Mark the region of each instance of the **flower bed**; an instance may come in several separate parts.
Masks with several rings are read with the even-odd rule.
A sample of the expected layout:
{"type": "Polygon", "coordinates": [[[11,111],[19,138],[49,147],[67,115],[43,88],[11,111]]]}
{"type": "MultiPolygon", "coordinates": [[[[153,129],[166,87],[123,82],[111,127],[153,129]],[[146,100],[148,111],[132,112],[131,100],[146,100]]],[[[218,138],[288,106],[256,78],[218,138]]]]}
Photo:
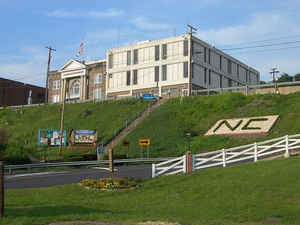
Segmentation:
{"type": "Polygon", "coordinates": [[[101,178],[96,180],[92,179],[83,179],[80,184],[85,187],[93,189],[104,190],[110,190],[127,189],[136,188],[140,186],[141,186],[140,182],[130,178],[118,178],[118,177],[113,179],[111,178],[101,178]]]}

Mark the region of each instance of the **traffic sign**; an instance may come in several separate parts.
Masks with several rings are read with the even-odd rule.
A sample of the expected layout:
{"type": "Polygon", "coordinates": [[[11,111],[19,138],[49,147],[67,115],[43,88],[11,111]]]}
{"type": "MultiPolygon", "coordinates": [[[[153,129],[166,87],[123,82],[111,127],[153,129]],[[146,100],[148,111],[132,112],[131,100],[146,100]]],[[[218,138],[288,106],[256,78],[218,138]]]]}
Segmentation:
{"type": "Polygon", "coordinates": [[[149,146],[150,144],[150,139],[142,138],[144,139],[139,139],[139,145],[142,146],[149,146]]]}

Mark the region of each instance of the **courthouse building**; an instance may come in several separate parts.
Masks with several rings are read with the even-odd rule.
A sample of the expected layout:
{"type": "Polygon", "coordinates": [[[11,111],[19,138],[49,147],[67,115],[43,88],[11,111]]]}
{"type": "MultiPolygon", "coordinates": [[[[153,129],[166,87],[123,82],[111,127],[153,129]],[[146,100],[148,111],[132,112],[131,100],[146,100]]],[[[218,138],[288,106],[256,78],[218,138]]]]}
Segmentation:
{"type": "Polygon", "coordinates": [[[99,100],[109,98],[113,98],[131,96],[141,96],[142,94],[149,93],[160,96],[171,95],[192,95],[194,90],[205,89],[210,89],[259,84],[260,78],[259,72],[238,60],[201,40],[187,33],[187,35],[172,37],[160,40],[149,41],[145,41],[132,45],[119,48],[111,49],[106,52],[106,60],[87,62],[78,61],[73,59],[68,61],[63,67],[56,71],[50,72],[49,81],[49,93],[48,97],[49,103],[54,103],[62,101],[63,94],[66,87],[66,101],[87,100],[99,100]]]}
{"type": "Polygon", "coordinates": [[[106,65],[105,60],[101,60],[88,62],[79,61],[71,59],[62,67],[56,71],[52,71],[49,73],[48,94],[48,103],[57,103],[63,100],[65,89],[66,91],[66,101],[89,100],[100,100],[105,97],[105,93],[106,65]]]}

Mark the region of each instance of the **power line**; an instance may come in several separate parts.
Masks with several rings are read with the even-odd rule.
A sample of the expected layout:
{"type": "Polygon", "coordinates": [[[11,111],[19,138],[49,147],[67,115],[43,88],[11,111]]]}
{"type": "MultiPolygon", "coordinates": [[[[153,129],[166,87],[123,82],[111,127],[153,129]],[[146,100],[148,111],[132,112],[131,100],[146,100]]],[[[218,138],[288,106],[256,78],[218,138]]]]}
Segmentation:
{"type": "Polygon", "coordinates": [[[240,53],[248,53],[263,52],[268,52],[277,51],[286,50],[300,48],[300,46],[291,46],[293,47],[288,47],[273,49],[258,50],[254,51],[247,51],[235,52],[239,54],[240,53]]]}
{"type": "Polygon", "coordinates": [[[297,38],[300,37],[300,35],[289,35],[291,36],[286,36],[275,38],[269,39],[259,40],[255,41],[245,42],[235,44],[231,44],[221,45],[224,46],[237,46],[242,45],[255,43],[266,42],[270,42],[278,40],[293,38],[297,38]]]}
{"type": "Polygon", "coordinates": [[[223,51],[240,50],[242,49],[257,48],[267,47],[274,46],[284,45],[291,44],[300,43],[300,41],[293,41],[289,42],[284,42],[273,44],[258,45],[254,46],[249,46],[236,48],[220,49],[223,51]]]}

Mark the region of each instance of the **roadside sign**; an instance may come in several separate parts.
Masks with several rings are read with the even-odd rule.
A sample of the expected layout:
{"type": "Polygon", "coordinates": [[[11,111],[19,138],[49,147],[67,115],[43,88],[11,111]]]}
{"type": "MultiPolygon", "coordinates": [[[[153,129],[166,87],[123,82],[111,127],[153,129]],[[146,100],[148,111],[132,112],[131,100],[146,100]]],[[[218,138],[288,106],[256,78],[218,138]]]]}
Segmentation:
{"type": "Polygon", "coordinates": [[[128,147],[130,143],[130,142],[125,140],[124,142],[123,140],[123,145],[124,147],[128,147]]]}
{"type": "Polygon", "coordinates": [[[150,144],[150,139],[149,139],[143,138],[145,139],[139,139],[139,145],[142,146],[149,146],[150,144]]]}
{"type": "Polygon", "coordinates": [[[99,155],[100,154],[101,155],[105,153],[105,151],[104,147],[98,147],[97,151],[99,155]]]}

